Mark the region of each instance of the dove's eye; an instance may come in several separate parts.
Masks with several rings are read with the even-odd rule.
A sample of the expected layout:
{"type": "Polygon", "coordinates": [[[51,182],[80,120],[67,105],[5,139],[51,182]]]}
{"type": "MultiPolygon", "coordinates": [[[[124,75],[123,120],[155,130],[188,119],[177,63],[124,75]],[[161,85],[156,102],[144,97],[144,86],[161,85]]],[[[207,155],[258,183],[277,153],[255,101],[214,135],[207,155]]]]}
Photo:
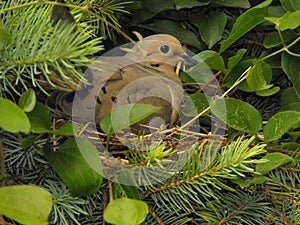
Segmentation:
{"type": "Polygon", "coordinates": [[[166,54],[170,53],[171,49],[170,49],[169,45],[165,44],[162,44],[159,48],[160,53],[165,54],[166,54]]]}

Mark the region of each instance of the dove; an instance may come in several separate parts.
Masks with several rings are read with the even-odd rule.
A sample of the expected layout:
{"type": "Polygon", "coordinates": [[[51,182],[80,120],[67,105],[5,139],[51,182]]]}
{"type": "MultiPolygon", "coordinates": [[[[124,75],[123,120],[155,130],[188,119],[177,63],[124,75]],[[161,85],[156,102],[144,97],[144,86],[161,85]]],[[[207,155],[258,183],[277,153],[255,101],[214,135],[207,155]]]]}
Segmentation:
{"type": "MultiPolygon", "coordinates": [[[[170,126],[177,121],[179,113],[184,96],[184,92],[180,78],[176,73],[177,64],[185,60],[195,65],[196,61],[186,54],[181,44],[175,37],[165,34],[158,34],[142,38],[134,44],[132,48],[119,48],[126,53],[121,56],[116,56],[114,51],[100,56],[90,68],[85,72],[85,78],[89,83],[89,85],[82,83],[75,92],[56,92],[54,100],[48,101],[49,108],[54,108],[68,115],[84,120],[98,123],[107,114],[120,105],[128,104],[141,103],[148,104],[160,107],[159,111],[149,116],[131,127],[136,131],[149,133],[148,129],[139,125],[143,124],[152,127],[170,126]]],[[[119,120],[128,120],[126,115],[119,120]]]]}

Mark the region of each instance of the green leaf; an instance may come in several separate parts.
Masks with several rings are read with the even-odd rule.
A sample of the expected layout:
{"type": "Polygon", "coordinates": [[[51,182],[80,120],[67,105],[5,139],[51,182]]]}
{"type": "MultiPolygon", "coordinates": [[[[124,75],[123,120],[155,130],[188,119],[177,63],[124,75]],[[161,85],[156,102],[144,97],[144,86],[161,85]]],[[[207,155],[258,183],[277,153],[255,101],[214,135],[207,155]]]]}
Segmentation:
{"type": "Polygon", "coordinates": [[[127,197],[139,200],[141,199],[139,194],[139,190],[138,190],[137,186],[132,186],[119,183],[113,183],[113,189],[114,199],[127,197]]]}
{"type": "Polygon", "coordinates": [[[298,57],[292,56],[286,53],[282,53],[282,58],[281,60],[282,68],[285,73],[293,84],[294,87],[299,99],[300,99],[300,58],[298,57]]]}
{"type": "Polygon", "coordinates": [[[148,207],[146,203],[142,201],[126,198],[121,198],[112,201],[108,204],[104,211],[104,220],[109,223],[117,225],[138,225],[144,221],[148,213],[148,207]]]}
{"type": "Polygon", "coordinates": [[[195,56],[193,58],[200,62],[203,61],[206,63],[209,68],[216,70],[220,70],[224,72],[225,70],[225,66],[223,58],[220,55],[220,54],[211,50],[207,50],[201,52],[195,56]]]}
{"type": "Polygon", "coordinates": [[[293,12],[288,12],[280,18],[279,29],[282,31],[289,29],[294,29],[300,26],[300,10],[293,12]]]}
{"type": "Polygon", "coordinates": [[[216,115],[219,119],[226,123],[231,127],[237,130],[244,131],[251,134],[256,134],[262,126],[262,120],[260,114],[254,107],[247,103],[240,100],[235,99],[231,98],[222,99],[212,100],[210,106],[211,104],[211,109],[212,113],[216,115]]]}
{"type": "Polygon", "coordinates": [[[25,112],[29,112],[33,110],[36,104],[36,97],[35,92],[31,89],[29,89],[23,93],[19,100],[19,105],[21,109],[25,112]]]}
{"type": "Polygon", "coordinates": [[[29,119],[31,124],[31,131],[35,133],[46,133],[50,131],[51,123],[51,117],[49,109],[44,105],[41,103],[37,102],[36,106],[35,107],[31,112],[27,113],[29,119]]]}
{"type": "Polygon", "coordinates": [[[76,134],[79,129],[77,125],[72,123],[66,123],[62,125],[59,129],[54,131],[54,130],[50,133],[57,134],[65,136],[72,136],[76,134]]]}
{"type": "Polygon", "coordinates": [[[280,143],[280,145],[276,145],[272,146],[272,147],[283,150],[291,150],[295,151],[295,152],[300,150],[300,144],[293,142],[283,142],[285,143],[280,143]]]}
{"type": "Polygon", "coordinates": [[[296,111],[300,112],[300,100],[296,93],[295,89],[296,88],[292,87],[287,89],[281,94],[281,110],[284,111],[296,111]]]}
{"type": "MultiPolygon", "coordinates": [[[[268,36],[264,39],[263,44],[265,48],[271,48],[275,47],[282,46],[282,42],[279,36],[278,32],[271,32],[273,33],[269,33],[268,36]]],[[[289,43],[290,41],[294,40],[296,36],[290,31],[285,31],[283,32],[282,33],[282,37],[285,43],[289,43]]]]}
{"type": "MultiPolygon", "coordinates": [[[[246,59],[248,60],[244,60],[239,63],[228,73],[226,75],[223,79],[223,83],[222,85],[229,88],[230,87],[234,84],[237,80],[249,67],[253,65],[253,59],[246,59]]],[[[246,92],[250,92],[255,91],[249,87],[246,80],[242,81],[237,87],[239,89],[246,92]]]]}
{"type": "Polygon", "coordinates": [[[280,22],[280,18],[276,17],[265,17],[265,20],[271,23],[275,24],[276,27],[278,27],[280,22]]]}
{"type": "Polygon", "coordinates": [[[122,186],[121,188],[122,190],[122,194],[120,195],[116,193],[116,198],[125,197],[126,197],[139,200],[141,199],[140,193],[137,187],[134,171],[130,169],[125,169],[118,173],[117,178],[117,183],[114,184],[118,184],[122,186]],[[124,193],[126,195],[121,195],[124,193]]]}
{"type": "Polygon", "coordinates": [[[270,153],[263,157],[262,159],[264,159],[269,160],[266,162],[257,164],[256,167],[256,172],[260,173],[261,174],[265,174],[276,168],[285,164],[293,160],[293,158],[285,154],[284,154],[277,152],[273,152],[275,153],[270,153]]]}
{"type": "Polygon", "coordinates": [[[267,182],[268,178],[264,176],[259,175],[255,175],[257,176],[254,176],[254,178],[247,180],[246,180],[243,178],[232,179],[233,182],[237,184],[243,189],[248,187],[253,184],[263,184],[266,180],[267,182]]]}
{"type": "Polygon", "coordinates": [[[148,10],[157,14],[158,13],[163,12],[161,11],[171,10],[175,8],[174,5],[174,0],[163,0],[165,1],[157,0],[143,0],[142,2],[143,6],[148,9],[148,10]]]}
{"type": "Polygon", "coordinates": [[[51,166],[58,174],[66,184],[69,188],[71,194],[74,196],[90,195],[96,193],[99,189],[102,183],[102,167],[98,151],[91,143],[84,139],[78,138],[71,138],[61,144],[58,150],[52,151],[49,147],[45,149],[44,153],[48,161],[51,166]]]}
{"type": "Polygon", "coordinates": [[[272,70],[271,68],[266,62],[262,61],[256,61],[254,65],[249,71],[247,74],[246,80],[249,87],[254,90],[256,91],[268,89],[272,86],[267,84],[272,78],[272,70]]]}
{"type": "Polygon", "coordinates": [[[240,16],[237,19],[228,37],[225,41],[222,42],[220,50],[220,53],[224,52],[227,48],[231,46],[234,42],[258,25],[265,21],[265,17],[267,17],[268,13],[267,6],[271,4],[273,0],[267,0],[262,3],[248,10],[240,16]]]}
{"type": "Polygon", "coordinates": [[[149,24],[143,25],[138,25],[143,28],[148,29],[156,33],[163,33],[172,35],[175,37],[182,43],[201,49],[201,46],[199,41],[195,34],[191,31],[184,28],[178,23],[170,20],[159,20],[157,21],[149,24]]]}
{"type": "Polygon", "coordinates": [[[247,49],[239,49],[236,54],[236,55],[229,58],[228,61],[228,68],[227,73],[229,72],[240,62],[244,55],[247,51],[247,49]]]}
{"type": "Polygon", "coordinates": [[[298,0],[280,0],[281,4],[284,8],[286,11],[290,11],[292,12],[298,10],[300,10],[300,1],[298,0]]]}
{"type": "MultiPolygon", "coordinates": [[[[190,117],[194,117],[208,107],[209,107],[208,96],[207,96],[203,93],[194,93],[196,94],[192,94],[186,99],[185,106],[182,112],[185,116],[190,117]]],[[[208,111],[205,115],[209,113],[208,111]]]]}
{"type": "Polygon", "coordinates": [[[27,113],[28,116],[31,123],[31,131],[34,133],[45,133],[56,134],[66,136],[73,136],[78,131],[78,127],[74,124],[70,123],[66,123],[62,125],[59,129],[55,130],[51,130],[51,115],[49,109],[44,105],[38,102],[37,103],[35,107],[31,112],[27,113]]]}
{"type": "MultiPolygon", "coordinates": [[[[177,11],[178,10],[185,8],[190,8],[198,6],[205,6],[209,4],[211,2],[208,0],[204,1],[192,0],[174,0],[177,11]]],[[[162,0],[161,2],[163,2],[162,0]]]]}
{"type": "Polygon", "coordinates": [[[249,8],[251,6],[248,0],[212,0],[212,6],[219,7],[227,7],[244,8],[249,8]]]}
{"type": "Polygon", "coordinates": [[[17,186],[12,186],[0,188],[0,214],[8,217],[22,224],[29,225],[48,225],[48,217],[51,211],[53,203],[50,193],[43,189],[36,186],[24,185],[15,185],[17,186]]]}
{"type": "Polygon", "coordinates": [[[198,27],[203,41],[205,42],[209,49],[211,49],[222,37],[226,23],[227,23],[227,15],[221,12],[215,12],[209,15],[201,14],[191,18],[191,23],[198,27]]]}
{"type": "Polygon", "coordinates": [[[270,89],[268,89],[260,90],[256,91],[256,93],[258,96],[265,97],[270,96],[280,91],[280,87],[276,86],[270,89]]]}
{"type": "Polygon", "coordinates": [[[114,133],[119,131],[132,125],[138,122],[156,112],[160,110],[160,107],[154,106],[147,104],[125,104],[127,105],[122,105],[115,108],[101,119],[100,124],[101,129],[109,136],[110,136],[114,133]],[[122,118],[124,119],[119,119],[122,118]]]}
{"type": "Polygon", "coordinates": [[[283,111],[285,112],[280,112],[272,116],[264,128],[263,132],[264,134],[264,138],[265,142],[269,142],[270,141],[279,139],[280,137],[293,127],[300,124],[300,112],[292,111],[283,111]]]}
{"type": "Polygon", "coordinates": [[[132,199],[142,200],[141,199],[141,198],[139,190],[136,184],[136,182],[134,176],[135,176],[133,171],[129,169],[127,170],[123,169],[117,176],[117,183],[113,183],[113,187],[114,199],[126,197],[132,199]]]}
{"type": "Polygon", "coordinates": [[[0,127],[9,132],[17,133],[18,132],[23,132],[28,133],[30,130],[30,124],[29,120],[27,116],[16,104],[9,100],[2,98],[0,98],[0,127]]]}
{"type": "Polygon", "coordinates": [[[297,141],[300,136],[300,131],[297,131],[293,132],[291,131],[286,133],[291,137],[293,141],[297,141]]]}

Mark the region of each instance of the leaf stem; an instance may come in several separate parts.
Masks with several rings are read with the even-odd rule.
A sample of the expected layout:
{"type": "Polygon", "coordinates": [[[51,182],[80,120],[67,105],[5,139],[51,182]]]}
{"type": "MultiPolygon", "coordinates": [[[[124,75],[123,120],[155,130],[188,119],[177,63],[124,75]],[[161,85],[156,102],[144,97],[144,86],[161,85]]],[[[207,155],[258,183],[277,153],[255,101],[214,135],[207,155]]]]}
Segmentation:
{"type": "Polygon", "coordinates": [[[280,38],[282,41],[283,47],[280,49],[258,60],[263,61],[276,55],[284,51],[291,55],[296,57],[300,57],[300,54],[295,53],[290,51],[289,48],[290,48],[296,44],[296,43],[300,41],[300,36],[293,41],[293,42],[288,45],[285,45],[285,44],[282,38],[281,33],[280,31],[279,34],[280,38]]]}

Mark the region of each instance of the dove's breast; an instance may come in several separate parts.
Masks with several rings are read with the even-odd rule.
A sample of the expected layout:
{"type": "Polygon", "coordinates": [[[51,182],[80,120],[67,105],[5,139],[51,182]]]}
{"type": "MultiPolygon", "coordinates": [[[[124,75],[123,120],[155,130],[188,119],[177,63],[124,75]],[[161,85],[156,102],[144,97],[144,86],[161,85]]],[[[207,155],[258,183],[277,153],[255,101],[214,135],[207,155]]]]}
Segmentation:
{"type": "MultiPolygon", "coordinates": [[[[174,69],[171,65],[159,64],[154,64],[150,62],[135,63],[126,65],[122,68],[123,65],[115,64],[112,71],[112,61],[109,69],[103,68],[103,73],[97,72],[93,77],[93,82],[98,84],[93,86],[98,92],[95,104],[96,105],[95,110],[96,121],[99,121],[115,107],[126,104],[137,103],[143,103],[161,107],[160,111],[151,115],[139,123],[148,125],[153,118],[157,117],[162,119],[165,123],[170,125],[176,121],[183,96],[182,84],[178,76],[175,74],[174,69]],[[107,74],[109,70],[111,74],[107,74]]],[[[157,124],[153,123],[149,125],[158,127],[160,126],[159,122],[157,124]]]]}

